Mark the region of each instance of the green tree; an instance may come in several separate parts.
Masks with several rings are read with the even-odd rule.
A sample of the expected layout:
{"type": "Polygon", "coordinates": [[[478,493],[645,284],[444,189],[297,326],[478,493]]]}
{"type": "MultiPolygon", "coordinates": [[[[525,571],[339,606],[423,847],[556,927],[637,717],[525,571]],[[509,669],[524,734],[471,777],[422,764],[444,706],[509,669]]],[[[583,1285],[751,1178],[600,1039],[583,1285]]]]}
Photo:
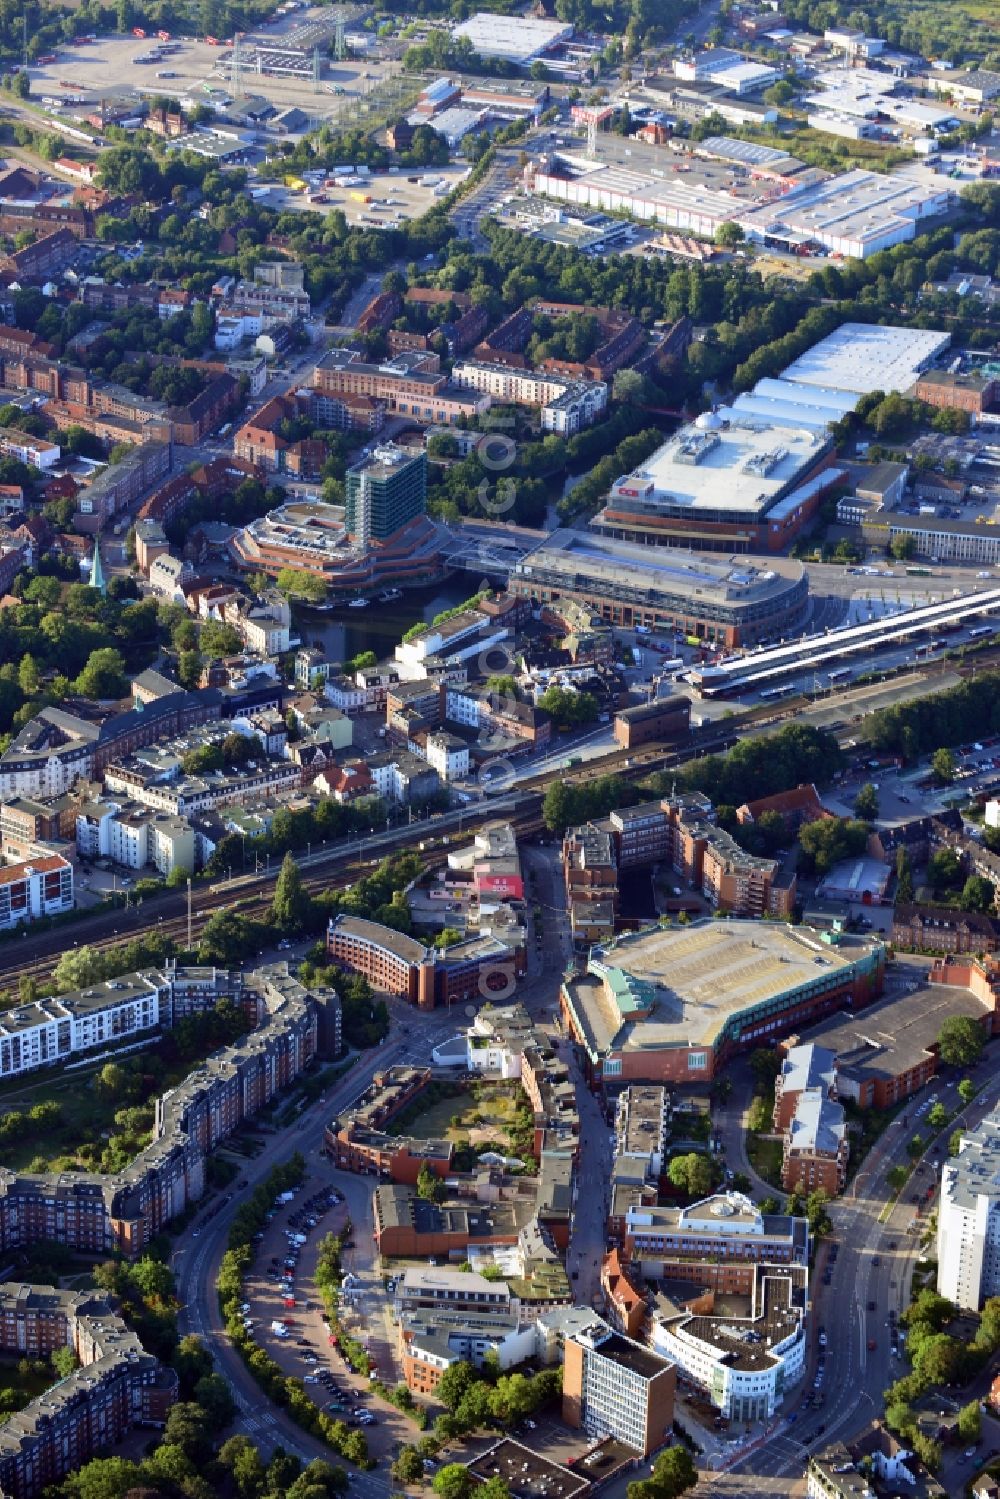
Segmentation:
{"type": "Polygon", "coordinates": [[[935,851],[928,860],[927,871],[928,881],[936,892],[956,887],[961,880],[962,872],[962,863],[959,855],[953,848],[945,847],[935,851]]]}
{"type": "Polygon", "coordinates": [[[327,589],[323,578],[317,575],[289,568],[279,570],[276,580],[278,590],[290,598],[297,597],[311,603],[320,603],[325,600],[327,589]]]}
{"type": "Polygon", "coordinates": [[[984,1032],[974,1019],[968,1016],[949,1016],[943,1023],[938,1035],[938,1047],[941,1060],[949,1065],[965,1067],[975,1066],[981,1056],[985,1040],[984,1032]]]}
{"type": "Polygon", "coordinates": [[[829,1197],[825,1190],[819,1189],[809,1194],[805,1201],[805,1215],[809,1224],[811,1234],[816,1238],[825,1236],[832,1230],[832,1223],[828,1210],[829,1197]]]}
{"type": "Polygon", "coordinates": [[[948,1122],[950,1116],[949,1112],[941,1102],[937,1101],[932,1106],[927,1115],[927,1122],[929,1126],[939,1129],[944,1127],[948,1122]]]}
{"type": "Polygon", "coordinates": [[[995,908],[995,886],[984,877],[973,874],[966,881],[960,896],[960,908],[965,911],[986,913],[995,908]]]}
{"type": "Polygon", "coordinates": [[[747,1118],[747,1126],[749,1130],[758,1133],[768,1130],[771,1124],[771,1111],[768,1104],[768,1100],[763,1096],[757,1095],[752,1100],[747,1118]]]}
{"type": "Polygon", "coordinates": [[[94,1079],[95,1090],[102,1096],[111,1100],[128,1098],[133,1090],[134,1076],[118,1063],[108,1062],[101,1069],[94,1079]]]}
{"type": "Polygon", "coordinates": [[[467,1468],[462,1463],[450,1463],[441,1467],[434,1476],[432,1486],[439,1499],[468,1499],[472,1488],[472,1478],[467,1468]]]}
{"type": "Polygon", "coordinates": [[[967,1106],[977,1094],[978,1088],[971,1078],[967,1077],[961,1080],[957,1087],[958,1094],[963,1104],[967,1106]]]}
{"type": "Polygon", "coordinates": [[[803,825],[799,831],[799,844],[817,875],[825,875],[836,864],[845,859],[861,855],[867,846],[869,831],[866,823],[855,819],[823,818],[803,825]]]}
{"type": "Polygon", "coordinates": [[[421,1165],[418,1175],[416,1187],[418,1196],[425,1200],[433,1202],[441,1201],[445,1195],[445,1186],[439,1177],[431,1171],[426,1162],[421,1165]]]}
{"type": "Polygon", "coordinates": [[[62,1346],[53,1350],[50,1356],[50,1361],[57,1375],[61,1378],[65,1378],[78,1367],[78,1359],[73,1349],[68,1346],[62,1346]]]}
{"type": "Polygon", "coordinates": [[[956,762],[952,751],[946,747],[941,747],[935,751],[931,758],[931,771],[940,785],[949,784],[954,781],[956,770],[956,762]]]}
{"type": "Polygon", "coordinates": [[[267,1473],[259,1452],[250,1439],[242,1435],[237,1435],[228,1439],[219,1450],[219,1462],[228,1471],[239,1499],[260,1499],[266,1488],[267,1473]]]}
{"type": "Polygon", "coordinates": [[[896,1165],[891,1168],[887,1174],[887,1183],[893,1192],[898,1193],[904,1188],[909,1178],[909,1171],[904,1165],[896,1165]]]}
{"type": "Polygon", "coordinates": [[[178,659],[177,675],[180,685],[189,690],[196,688],[200,679],[202,667],[202,658],[200,652],[196,650],[187,650],[180,652],[178,659]]]}
{"type": "Polygon", "coordinates": [[[953,1130],[949,1138],[948,1149],[949,1156],[953,1158],[958,1156],[960,1152],[962,1139],[965,1132],[963,1126],[953,1130]]]}
{"type": "Polygon", "coordinates": [[[74,689],[81,696],[98,700],[120,698],[125,692],[125,664],[122,655],[114,648],[99,648],[91,652],[83,669],[75,680],[74,689]]]}
{"type": "Polygon", "coordinates": [[[897,879],[896,896],[897,904],[912,902],[914,891],[911,866],[908,851],[904,846],[900,846],[897,851],[896,862],[896,875],[897,879]]]}
{"type": "Polygon", "coordinates": [[[305,929],[309,922],[312,900],[303,883],[299,867],[289,851],[284,857],[275,888],[271,911],[272,921],[284,933],[296,934],[305,929]]]}
{"type": "Polygon", "coordinates": [[[981,1434],[981,1414],[978,1400],[972,1400],[960,1409],[957,1420],[957,1430],[960,1440],[964,1443],[975,1443],[979,1441],[981,1434]]]}
{"type": "Polygon", "coordinates": [[[873,822],[878,818],[879,810],[879,800],[877,791],[872,783],[868,782],[860,787],[854,802],[854,811],[857,818],[867,822],[873,822]]]}
{"type": "Polygon", "coordinates": [[[651,1481],[655,1486],[660,1499],[678,1499],[683,1493],[697,1485],[699,1478],[699,1474],[692,1458],[684,1446],[678,1444],[670,1447],[656,1459],[653,1468],[651,1481]]]}
{"type": "MultiPolygon", "coordinates": [[[[459,1360],[445,1370],[435,1392],[438,1400],[450,1411],[456,1411],[472,1386],[479,1381],[471,1364],[464,1360],[459,1360]]],[[[418,1193],[420,1189],[418,1176],[418,1193]]]]}
{"type": "Polygon", "coordinates": [[[714,1174],[711,1161],[706,1155],[695,1152],[672,1157],[668,1167],[668,1177],[672,1184],[693,1198],[705,1197],[712,1189],[714,1184],[714,1174]]]}
{"type": "Polygon", "coordinates": [[[26,653],[22,658],[18,670],[18,684],[25,697],[30,699],[36,696],[39,690],[41,681],[37,663],[32,655],[26,653]]]}
{"type": "Polygon", "coordinates": [[[722,248],[732,248],[744,242],[745,235],[742,227],[736,222],[727,220],[722,222],[715,231],[715,243],[722,248]]]}
{"type": "Polygon", "coordinates": [[[889,550],[893,558],[902,561],[910,560],[916,554],[916,541],[912,535],[901,535],[893,538],[890,543],[889,550]]]}
{"type": "Polygon", "coordinates": [[[214,1430],[222,1430],[231,1423],[237,1410],[227,1382],[222,1375],[215,1371],[202,1376],[195,1385],[193,1395],[194,1402],[203,1412],[210,1422],[214,1430]]]}
{"type": "Polygon", "coordinates": [[[393,1462],[390,1470],[393,1478],[398,1482],[404,1484],[419,1484],[423,1479],[423,1460],[415,1447],[405,1445],[393,1462]]]}
{"type": "Polygon", "coordinates": [[[220,910],[212,914],[203,927],[198,946],[198,958],[200,963],[212,963],[225,967],[237,967],[252,954],[256,954],[259,950],[263,934],[257,925],[233,910],[220,910]]]}

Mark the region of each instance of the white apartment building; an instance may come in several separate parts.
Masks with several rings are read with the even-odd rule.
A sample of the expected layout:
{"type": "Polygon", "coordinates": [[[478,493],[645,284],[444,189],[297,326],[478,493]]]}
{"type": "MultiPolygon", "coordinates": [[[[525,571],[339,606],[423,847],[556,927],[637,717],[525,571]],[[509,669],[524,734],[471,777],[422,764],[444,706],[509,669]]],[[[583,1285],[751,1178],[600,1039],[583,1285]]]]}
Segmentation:
{"type": "Polygon", "coordinates": [[[76,1053],[101,1045],[120,1044],[129,1037],[158,1027],[171,990],[166,977],[132,974],[84,990],[26,1005],[0,1015],[0,1078],[7,1078],[65,1060],[76,1053]]]}
{"type": "Polygon", "coordinates": [[[494,400],[542,408],[542,425],[545,430],[571,432],[595,420],[607,406],[608,388],[606,383],[577,380],[547,372],[512,368],[502,365],[473,360],[461,360],[454,365],[452,378],[455,385],[489,395],[494,400]]]}
{"type": "Polygon", "coordinates": [[[469,768],[469,749],[467,744],[456,735],[444,731],[428,734],[426,749],[426,760],[436,770],[443,781],[448,781],[460,778],[468,774],[469,768]]]}
{"type": "Polygon", "coordinates": [[[139,806],[124,806],[114,803],[102,803],[83,808],[77,819],[77,849],[83,856],[93,859],[105,856],[121,867],[137,871],[153,865],[164,878],[177,868],[189,873],[196,867],[196,835],[186,819],[139,806]]]}
{"type": "Polygon", "coordinates": [[[183,589],[184,584],[191,581],[194,575],[191,564],[169,553],[163,553],[154,559],[149,570],[149,584],[154,593],[170,602],[186,605],[186,596],[183,589]]]}
{"type": "Polygon", "coordinates": [[[271,657],[288,653],[291,641],[291,613],[289,604],[283,596],[273,590],[267,592],[258,603],[247,607],[243,601],[235,601],[224,608],[224,619],[239,632],[247,649],[260,656],[271,657]]]}
{"type": "Polygon", "coordinates": [[[374,691],[359,685],[348,677],[341,676],[325,681],[323,688],[324,696],[331,705],[348,714],[363,712],[368,708],[376,706],[374,691]]]}
{"type": "Polygon", "coordinates": [[[166,781],[147,780],[123,767],[109,767],[105,774],[105,790],[130,797],[143,805],[178,818],[214,808],[225,802],[237,800],[246,803],[270,799],[279,794],[296,789],[301,783],[301,768],[287,762],[267,762],[232,774],[214,770],[201,777],[187,777],[166,781]]]}
{"type": "Polygon", "coordinates": [[[73,865],[60,855],[52,854],[0,868],[0,929],[8,930],[19,925],[27,925],[33,920],[71,910],[74,906],[73,865]]]}
{"type": "Polygon", "coordinates": [[[543,431],[552,432],[565,436],[571,436],[595,422],[607,406],[607,386],[602,383],[577,381],[568,385],[562,393],[546,402],[541,410],[541,426],[543,431]]]}
{"type": "Polygon", "coordinates": [[[1000,1293],[1000,1110],[994,1110],[972,1131],[962,1136],[958,1158],[947,1161],[942,1169],[937,1239],[937,1292],[963,1309],[978,1310],[986,1298],[1000,1293]]]}
{"type": "Polygon", "coordinates": [[[13,428],[8,428],[0,432],[0,454],[6,457],[10,457],[43,471],[52,468],[59,462],[61,454],[60,445],[42,438],[34,437],[13,428]]]}
{"type": "Polygon", "coordinates": [[[111,824],[115,816],[120,810],[120,804],[113,802],[97,802],[84,805],[76,816],[76,846],[80,857],[93,861],[103,857],[111,857],[111,824]]]}

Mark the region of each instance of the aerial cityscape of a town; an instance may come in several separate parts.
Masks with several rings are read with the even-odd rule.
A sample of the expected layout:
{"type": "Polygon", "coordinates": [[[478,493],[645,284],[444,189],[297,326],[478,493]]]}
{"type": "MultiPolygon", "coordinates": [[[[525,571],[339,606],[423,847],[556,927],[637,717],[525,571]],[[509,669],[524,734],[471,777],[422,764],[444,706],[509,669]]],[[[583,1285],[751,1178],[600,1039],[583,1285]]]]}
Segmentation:
{"type": "Polygon", "coordinates": [[[1000,1499],[1000,0],[419,0],[412,10],[354,0],[25,0],[0,6],[0,1499],[1000,1499]]]}

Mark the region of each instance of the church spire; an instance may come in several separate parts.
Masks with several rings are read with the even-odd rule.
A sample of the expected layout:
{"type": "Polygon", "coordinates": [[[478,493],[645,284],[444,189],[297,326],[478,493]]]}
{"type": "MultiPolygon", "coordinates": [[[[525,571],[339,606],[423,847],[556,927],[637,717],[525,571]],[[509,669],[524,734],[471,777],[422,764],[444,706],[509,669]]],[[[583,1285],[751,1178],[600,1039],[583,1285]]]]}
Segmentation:
{"type": "Polygon", "coordinates": [[[95,542],[89,583],[91,587],[95,588],[103,594],[106,592],[106,583],[99,546],[99,539],[95,537],[95,542]]]}

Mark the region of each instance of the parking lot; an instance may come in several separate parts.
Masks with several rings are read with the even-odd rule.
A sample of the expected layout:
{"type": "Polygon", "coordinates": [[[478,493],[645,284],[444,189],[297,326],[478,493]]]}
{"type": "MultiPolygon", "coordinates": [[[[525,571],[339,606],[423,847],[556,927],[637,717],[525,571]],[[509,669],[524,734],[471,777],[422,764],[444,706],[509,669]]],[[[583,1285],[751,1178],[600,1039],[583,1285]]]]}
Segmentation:
{"type": "MultiPolygon", "coordinates": [[[[132,35],[100,37],[89,43],[66,42],[58,50],[55,62],[30,67],[32,99],[66,96],[76,88],[94,101],[117,93],[158,94],[204,103],[209,101],[208,88],[224,95],[229,82],[231,49],[188,37],[171,38],[169,53],[149,64],[135,61],[159,45],[154,32],[142,40],[132,35]]],[[[318,92],[312,77],[270,76],[248,68],[244,74],[245,93],[268,100],[279,110],[297,106],[309,116],[311,126],[343,115],[345,124],[357,124],[357,103],[375,94],[387,80],[399,74],[399,63],[370,59],[326,62],[318,92]]],[[[268,28],[259,34],[278,36],[281,27],[268,28]]],[[[69,108],[58,113],[69,119],[69,108]]]]}
{"type": "MultiPolygon", "coordinates": [[[[367,1377],[351,1372],[337,1346],[331,1344],[314,1278],[320,1242],[327,1233],[341,1233],[352,1218],[351,1201],[368,1186],[363,1179],[344,1174],[318,1163],[291,1201],[278,1205],[266,1228],[245,1283],[244,1320],[256,1342],[272,1356],[283,1372],[302,1379],[312,1400],[331,1415],[363,1430],[373,1457],[392,1452],[400,1441],[413,1441],[416,1428],[401,1412],[373,1394],[367,1377]]],[[[366,1226],[357,1221],[342,1258],[345,1275],[340,1314],[351,1335],[364,1344],[380,1379],[391,1387],[397,1380],[395,1354],[382,1313],[389,1307],[378,1276],[376,1281],[366,1226]]],[[[355,1202],[355,1221],[362,1217],[355,1202]]]]}
{"type": "Polygon", "coordinates": [[[272,186],[268,201],[271,205],[282,209],[326,212],[334,208],[342,211],[350,224],[364,224],[370,227],[388,227],[421,215],[464,180],[470,169],[461,163],[419,169],[400,169],[374,174],[351,187],[339,188],[317,184],[316,190],[307,193],[276,184],[272,186]]]}

